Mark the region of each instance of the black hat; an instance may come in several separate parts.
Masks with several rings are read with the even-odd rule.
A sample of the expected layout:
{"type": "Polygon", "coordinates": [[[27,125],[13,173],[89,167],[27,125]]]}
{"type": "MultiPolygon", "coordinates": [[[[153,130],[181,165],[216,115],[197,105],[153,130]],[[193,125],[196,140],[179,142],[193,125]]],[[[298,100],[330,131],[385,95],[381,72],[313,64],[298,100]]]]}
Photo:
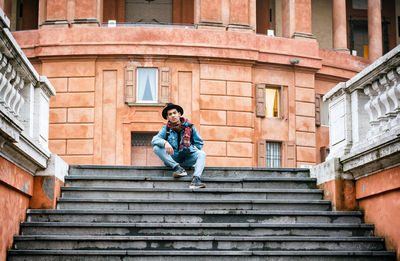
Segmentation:
{"type": "Polygon", "coordinates": [[[168,103],[164,109],[163,108],[162,115],[164,119],[167,119],[167,114],[169,110],[174,109],[175,109],[183,115],[184,112],[181,106],[171,103],[168,103]]]}

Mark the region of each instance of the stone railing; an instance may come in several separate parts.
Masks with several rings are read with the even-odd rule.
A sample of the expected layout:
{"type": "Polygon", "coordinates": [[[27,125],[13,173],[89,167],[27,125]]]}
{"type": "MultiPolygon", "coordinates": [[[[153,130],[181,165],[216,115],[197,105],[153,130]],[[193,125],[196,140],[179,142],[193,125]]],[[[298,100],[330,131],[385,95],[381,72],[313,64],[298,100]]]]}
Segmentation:
{"type": "Polygon", "coordinates": [[[348,81],[337,85],[328,93],[324,96],[324,100],[329,101],[330,148],[331,152],[327,159],[339,158],[344,172],[352,173],[355,179],[360,175],[365,175],[372,172],[398,164],[400,145],[400,45],[399,45],[348,81]]]}
{"type": "Polygon", "coordinates": [[[1,28],[0,33],[0,155],[12,161],[22,168],[33,174],[47,167],[47,163],[51,154],[48,147],[49,105],[50,97],[55,95],[55,91],[46,77],[39,76],[14,39],[9,29],[10,23],[4,12],[0,8],[0,24],[1,28]]]}

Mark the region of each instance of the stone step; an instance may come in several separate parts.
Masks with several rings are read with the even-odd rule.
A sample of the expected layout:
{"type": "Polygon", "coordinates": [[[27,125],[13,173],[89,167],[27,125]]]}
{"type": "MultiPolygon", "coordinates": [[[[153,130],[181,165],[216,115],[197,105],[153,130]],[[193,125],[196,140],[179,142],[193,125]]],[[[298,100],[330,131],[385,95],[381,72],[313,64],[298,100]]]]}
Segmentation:
{"type": "Polygon", "coordinates": [[[175,199],[127,199],[123,198],[117,199],[107,199],[103,198],[97,199],[65,198],[59,198],[57,205],[57,209],[79,209],[118,210],[200,210],[298,210],[321,211],[330,210],[331,206],[330,201],[324,200],[244,200],[240,199],[234,200],[225,200],[221,199],[213,200],[187,200],[183,199],[179,200],[175,199]]]}
{"type": "Polygon", "coordinates": [[[301,248],[309,250],[323,250],[336,251],[344,249],[348,250],[373,250],[375,251],[384,250],[383,238],[377,237],[301,237],[292,236],[286,237],[277,236],[263,237],[201,236],[78,236],[64,235],[60,236],[38,235],[14,236],[14,249],[28,250],[79,250],[102,249],[127,250],[172,250],[220,250],[224,251],[233,249],[244,251],[280,251],[295,250],[301,248]]]}
{"type": "MultiPolygon", "coordinates": [[[[172,178],[174,177],[136,177],[112,176],[108,177],[100,176],[65,176],[65,182],[68,186],[85,187],[99,187],[122,188],[188,188],[192,178],[188,177],[177,179],[172,178]]],[[[271,189],[316,189],[316,179],[303,177],[295,178],[274,177],[266,178],[205,178],[207,177],[201,179],[207,186],[207,188],[238,188],[271,189]]]]}
{"type": "Polygon", "coordinates": [[[189,211],[148,211],[122,210],[118,211],[92,210],[49,210],[29,209],[27,212],[27,221],[32,222],[105,222],[128,223],[229,223],[285,223],[289,224],[304,223],[351,223],[360,224],[362,221],[362,212],[358,211],[339,212],[323,211],[267,211],[245,210],[237,210],[201,211],[197,210],[189,211]]]}
{"type": "Polygon", "coordinates": [[[300,251],[296,250],[292,251],[182,251],[152,251],[130,250],[8,250],[9,257],[8,261],[54,261],[56,256],[58,261],[119,261],[123,260],[136,261],[152,261],[156,260],[165,261],[207,261],[211,260],[226,261],[260,261],[264,260],[273,261],[322,261],[396,261],[395,251],[300,251]]]}
{"type": "Polygon", "coordinates": [[[187,188],[179,189],[157,188],[120,188],[82,187],[72,187],[70,186],[61,188],[62,196],[64,198],[85,198],[89,199],[98,198],[129,198],[154,199],[158,198],[163,199],[187,199],[196,200],[219,199],[289,199],[318,200],[322,199],[322,190],[313,189],[231,189],[221,188],[191,189],[187,188]]]}
{"type": "Polygon", "coordinates": [[[94,235],[98,236],[107,235],[113,235],[126,236],[130,235],[153,236],[157,235],[162,236],[202,236],[206,235],[219,236],[312,236],[335,237],[373,237],[372,232],[375,226],[368,224],[351,224],[344,223],[340,224],[324,223],[309,223],[289,224],[269,223],[271,224],[249,223],[101,223],[79,222],[25,222],[21,224],[21,235],[94,235]]]}
{"type": "MultiPolygon", "coordinates": [[[[93,165],[70,165],[69,171],[69,175],[73,176],[77,175],[110,177],[115,176],[125,176],[132,177],[130,176],[159,177],[172,177],[172,169],[165,167],[127,166],[115,166],[93,165]]],[[[309,177],[309,169],[293,168],[271,168],[231,167],[206,167],[203,172],[202,176],[205,177],[236,178],[255,177],[309,177]]],[[[192,169],[187,169],[188,174],[192,175],[193,171],[192,169]]]]}

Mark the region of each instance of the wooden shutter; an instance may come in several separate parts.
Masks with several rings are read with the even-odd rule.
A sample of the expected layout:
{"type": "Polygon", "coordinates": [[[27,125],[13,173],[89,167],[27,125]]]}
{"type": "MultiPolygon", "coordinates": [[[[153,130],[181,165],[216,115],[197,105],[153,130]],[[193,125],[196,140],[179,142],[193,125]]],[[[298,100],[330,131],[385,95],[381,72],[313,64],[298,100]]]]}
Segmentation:
{"type": "Polygon", "coordinates": [[[328,157],[329,152],[329,148],[324,146],[323,146],[321,147],[320,148],[320,155],[321,163],[324,162],[325,162],[327,155],[328,157]]]}
{"type": "Polygon", "coordinates": [[[266,110],[265,105],[265,84],[256,84],[256,116],[259,117],[265,117],[266,110]]]}
{"type": "Polygon", "coordinates": [[[281,86],[279,90],[280,94],[279,92],[280,98],[280,106],[279,111],[280,109],[280,117],[281,119],[285,119],[286,115],[286,107],[285,100],[284,98],[286,94],[284,93],[284,89],[285,90],[283,86],[281,86]]]}
{"type": "Polygon", "coordinates": [[[288,141],[286,142],[285,143],[285,158],[286,163],[284,167],[296,167],[296,146],[294,142],[292,141],[288,141]]]}
{"type": "Polygon", "coordinates": [[[128,66],[126,67],[125,68],[125,102],[128,103],[132,103],[136,102],[136,67],[128,66]]]}
{"type": "Polygon", "coordinates": [[[321,101],[322,95],[318,94],[316,94],[315,97],[315,122],[316,126],[320,126],[321,124],[321,101]]]}
{"type": "Polygon", "coordinates": [[[266,141],[263,139],[259,139],[258,142],[258,167],[266,167],[266,141]]]}
{"type": "Polygon", "coordinates": [[[168,67],[160,67],[160,89],[159,93],[160,93],[159,97],[159,101],[162,103],[168,103],[170,100],[170,89],[171,81],[170,68],[168,67]]]}

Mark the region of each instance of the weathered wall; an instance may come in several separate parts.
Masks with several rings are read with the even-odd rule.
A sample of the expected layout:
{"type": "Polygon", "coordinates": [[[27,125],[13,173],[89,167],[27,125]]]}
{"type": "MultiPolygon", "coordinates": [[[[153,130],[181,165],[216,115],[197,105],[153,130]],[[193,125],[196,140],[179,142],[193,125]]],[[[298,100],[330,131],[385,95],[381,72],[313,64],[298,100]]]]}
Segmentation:
{"type": "Polygon", "coordinates": [[[26,210],[29,206],[29,200],[33,193],[33,176],[17,167],[13,164],[0,156],[0,219],[2,223],[0,227],[0,260],[6,260],[6,251],[12,247],[13,235],[18,234],[19,233],[20,223],[25,220],[26,210]]]}
{"type": "Polygon", "coordinates": [[[329,51],[321,51],[316,42],[303,41],[245,33],[204,30],[161,28],[70,28],[57,30],[47,29],[14,33],[17,40],[40,74],[47,76],[58,93],[50,102],[50,113],[49,146],[51,151],[58,154],[70,164],[131,164],[130,132],[156,133],[164,123],[160,115],[163,106],[128,106],[124,100],[125,67],[168,67],[170,71],[169,101],[181,104],[185,109],[185,114],[197,127],[206,143],[204,150],[209,154],[207,166],[259,166],[257,142],[261,139],[282,142],[282,166],[297,167],[317,164],[319,157],[319,146],[326,143],[327,135],[326,131],[319,132],[315,125],[315,93],[325,94],[331,86],[342,80],[352,76],[367,65],[362,59],[329,51]],[[265,84],[269,86],[282,88],[282,118],[258,118],[255,114],[255,84],[265,84]],[[299,57],[301,63],[295,67],[289,64],[290,57],[299,57]],[[343,64],[341,69],[336,64],[343,64]]]}
{"type": "Polygon", "coordinates": [[[365,222],[375,224],[375,235],[385,237],[385,242],[387,250],[393,250],[397,251],[397,259],[400,259],[400,218],[400,166],[398,166],[360,179],[356,181],[356,198],[357,198],[360,210],[363,210],[365,214],[365,222]]]}

